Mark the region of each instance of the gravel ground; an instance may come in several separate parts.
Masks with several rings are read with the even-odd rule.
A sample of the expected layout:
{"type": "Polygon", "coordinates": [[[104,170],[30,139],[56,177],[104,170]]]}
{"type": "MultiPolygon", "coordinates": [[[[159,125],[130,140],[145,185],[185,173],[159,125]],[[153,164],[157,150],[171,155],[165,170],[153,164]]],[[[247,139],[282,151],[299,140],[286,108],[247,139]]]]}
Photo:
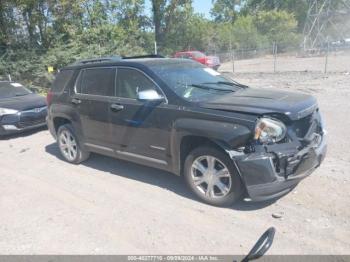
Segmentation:
{"type": "Polygon", "coordinates": [[[5,138],[0,143],[0,254],[193,254],[245,254],[264,230],[273,225],[277,230],[274,243],[268,254],[350,254],[350,248],[350,142],[349,138],[350,122],[350,102],[349,75],[345,73],[324,75],[319,73],[296,73],[262,74],[234,74],[235,80],[257,87],[274,87],[310,93],[317,97],[329,131],[329,150],[324,164],[308,178],[304,180],[289,194],[275,201],[259,203],[241,202],[230,208],[217,208],[197,202],[185,187],[182,179],[165,172],[97,155],[80,165],[72,165],[62,161],[55,143],[47,130],[5,138]],[[272,218],[275,213],[282,214],[282,218],[272,218]]]}
{"type": "MultiPolygon", "coordinates": [[[[339,52],[330,54],[327,59],[327,61],[325,56],[311,57],[299,57],[296,55],[281,55],[280,53],[276,60],[276,64],[275,64],[277,72],[299,72],[303,71],[310,72],[324,72],[326,66],[327,72],[350,72],[350,51],[339,51],[339,52]],[[327,67],[325,64],[327,63],[327,67]]],[[[250,59],[240,60],[235,61],[235,72],[243,73],[250,72],[263,72],[268,73],[274,71],[274,56],[266,56],[266,57],[250,59]]],[[[224,63],[220,68],[220,70],[225,71],[232,71],[233,68],[232,63],[224,63]]]]}

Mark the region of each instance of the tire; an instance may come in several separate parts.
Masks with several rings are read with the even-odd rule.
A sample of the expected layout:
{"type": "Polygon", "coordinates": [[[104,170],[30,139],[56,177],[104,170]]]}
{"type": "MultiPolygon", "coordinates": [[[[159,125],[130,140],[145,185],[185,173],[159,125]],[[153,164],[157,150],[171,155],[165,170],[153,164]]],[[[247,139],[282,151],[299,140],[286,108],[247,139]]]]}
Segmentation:
{"type": "Polygon", "coordinates": [[[231,159],[223,152],[213,147],[207,146],[199,147],[190,152],[185,161],[184,168],[184,176],[187,184],[194,194],[204,202],[211,205],[220,206],[230,206],[240,198],[243,192],[243,185],[239,175],[231,159]]]}
{"type": "Polygon", "coordinates": [[[78,140],[73,127],[71,124],[64,124],[58,128],[57,135],[57,141],[60,152],[63,157],[67,162],[71,163],[78,164],[84,161],[89,158],[90,152],[87,151],[83,149],[81,145],[79,140],[78,140]]]}

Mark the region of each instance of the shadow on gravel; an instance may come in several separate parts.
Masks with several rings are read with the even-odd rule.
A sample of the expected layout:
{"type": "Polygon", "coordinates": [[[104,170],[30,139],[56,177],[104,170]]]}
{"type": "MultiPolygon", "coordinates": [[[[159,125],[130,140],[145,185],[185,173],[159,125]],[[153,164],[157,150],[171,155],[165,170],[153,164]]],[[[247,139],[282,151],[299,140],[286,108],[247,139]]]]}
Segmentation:
{"type": "Polygon", "coordinates": [[[0,141],[3,140],[9,140],[21,137],[25,137],[30,136],[34,134],[42,131],[47,130],[47,127],[45,126],[34,129],[17,133],[1,136],[0,137],[0,141]]]}
{"type": "MultiPolygon", "coordinates": [[[[183,197],[196,201],[198,200],[190,191],[187,187],[183,178],[175,175],[168,172],[144,166],[122,160],[115,159],[111,157],[95,154],[91,154],[90,158],[81,164],[97,170],[119,176],[154,185],[171,191],[183,197]]],[[[230,207],[235,210],[248,211],[261,209],[270,205],[277,201],[251,202],[242,200],[230,207]]],[[[64,161],[55,142],[45,147],[46,152],[54,156],[63,161],[64,161]]]]}

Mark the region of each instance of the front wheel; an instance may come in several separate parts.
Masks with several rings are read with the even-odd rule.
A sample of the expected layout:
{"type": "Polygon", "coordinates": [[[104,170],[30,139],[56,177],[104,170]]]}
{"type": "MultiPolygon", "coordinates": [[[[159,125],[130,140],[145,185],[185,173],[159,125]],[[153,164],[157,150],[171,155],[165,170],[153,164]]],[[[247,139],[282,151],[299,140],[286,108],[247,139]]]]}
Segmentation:
{"type": "Polygon", "coordinates": [[[203,201],[209,204],[219,206],[227,206],[231,205],[239,199],[243,191],[243,186],[240,178],[235,168],[231,159],[226,154],[215,148],[211,147],[198,147],[189,153],[186,159],[184,169],[185,180],[192,191],[203,201]]]}

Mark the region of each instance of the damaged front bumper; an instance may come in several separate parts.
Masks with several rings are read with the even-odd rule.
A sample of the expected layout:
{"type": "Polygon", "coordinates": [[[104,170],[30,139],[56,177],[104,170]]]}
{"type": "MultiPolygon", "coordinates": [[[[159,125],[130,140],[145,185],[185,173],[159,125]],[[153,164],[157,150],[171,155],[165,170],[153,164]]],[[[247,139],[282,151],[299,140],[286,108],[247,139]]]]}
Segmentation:
{"type": "Polygon", "coordinates": [[[288,192],[300,182],[304,178],[312,173],[321,163],[325,157],[327,149],[326,132],[324,131],[322,135],[317,136],[306,146],[301,149],[297,149],[294,144],[284,143],[286,144],[262,145],[257,146],[255,152],[246,154],[238,154],[231,151],[229,153],[235,164],[240,174],[245,185],[250,199],[256,201],[262,201],[278,197],[288,192]]]}

